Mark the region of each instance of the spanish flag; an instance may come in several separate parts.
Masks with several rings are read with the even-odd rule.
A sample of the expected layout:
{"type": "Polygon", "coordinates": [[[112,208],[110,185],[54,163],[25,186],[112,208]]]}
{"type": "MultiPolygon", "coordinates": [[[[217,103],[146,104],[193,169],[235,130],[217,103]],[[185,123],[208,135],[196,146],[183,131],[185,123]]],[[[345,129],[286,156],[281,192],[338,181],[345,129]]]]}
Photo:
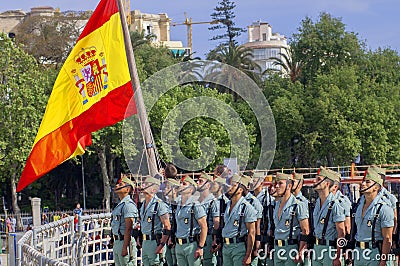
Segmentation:
{"type": "Polygon", "coordinates": [[[18,192],[68,159],[77,155],[83,154],[86,146],[91,144],[91,133],[107,126],[113,125],[128,116],[136,113],[136,107],[126,110],[133,95],[132,83],[127,60],[122,25],[118,8],[117,0],[101,0],[77,41],[75,46],[60,71],[49,99],[48,104],[31,152],[28,158],[17,187],[18,192]]]}

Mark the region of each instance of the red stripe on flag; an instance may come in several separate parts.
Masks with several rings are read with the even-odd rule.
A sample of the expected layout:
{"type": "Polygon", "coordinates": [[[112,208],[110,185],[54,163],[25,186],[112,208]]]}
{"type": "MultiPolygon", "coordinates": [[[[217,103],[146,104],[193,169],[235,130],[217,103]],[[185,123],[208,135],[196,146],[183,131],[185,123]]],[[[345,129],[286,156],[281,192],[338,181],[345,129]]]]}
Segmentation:
{"type": "Polygon", "coordinates": [[[113,90],[88,110],[77,117],[69,121],[56,130],[39,140],[35,145],[29,156],[17,187],[17,193],[33,182],[56,167],[71,156],[76,149],[79,141],[83,147],[91,144],[91,139],[87,137],[90,133],[98,130],[104,127],[112,125],[125,118],[137,113],[135,103],[128,104],[133,99],[134,101],[131,81],[118,88],[113,90]],[[129,109],[126,109],[127,105],[129,109]]]}
{"type": "Polygon", "coordinates": [[[99,28],[105,23],[110,20],[111,16],[119,11],[118,8],[117,1],[115,0],[101,0],[97,7],[88,21],[87,24],[78,39],[77,42],[88,35],[92,32],[99,28]]]}

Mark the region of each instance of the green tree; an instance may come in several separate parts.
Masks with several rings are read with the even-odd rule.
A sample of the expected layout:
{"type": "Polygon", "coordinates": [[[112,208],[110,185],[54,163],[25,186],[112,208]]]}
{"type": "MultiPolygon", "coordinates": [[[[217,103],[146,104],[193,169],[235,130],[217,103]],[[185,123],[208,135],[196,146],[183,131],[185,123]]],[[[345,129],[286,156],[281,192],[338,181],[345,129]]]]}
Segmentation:
{"type": "Polygon", "coordinates": [[[242,28],[235,26],[234,20],[236,16],[234,12],[236,5],[234,1],[226,0],[221,0],[218,4],[214,9],[214,11],[211,15],[212,19],[219,22],[217,25],[209,27],[209,30],[213,32],[217,30],[225,30],[225,33],[212,37],[211,40],[227,40],[220,43],[220,45],[224,46],[233,45],[237,45],[236,38],[240,36],[240,34],[246,31],[242,28]]]}
{"type": "Polygon", "coordinates": [[[27,16],[18,26],[16,30],[16,42],[22,44],[25,51],[36,58],[39,63],[46,64],[55,64],[59,66],[63,63],[72,49],[78,37],[79,37],[82,26],[88,19],[88,13],[70,13],[55,13],[53,17],[35,16],[27,16]]]}
{"type": "MultiPolygon", "coordinates": [[[[12,203],[12,207],[18,218],[20,214],[20,209],[17,202],[16,191],[16,184],[25,164],[25,161],[29,154],[42,116],[46,105],[47,96],[45,94],[45,88],[50,87],[53,80],[49,80],[46,74],[46,70],[40,68],[33,57],[28,55],[3,34],[0,37],[0,80],[0,143],[4,143],[1,152],[4,156],[4,167],[0,174],[2,180],[5,180],[10,183],[12,203]]],[[[16,220],[20,223],[20,218],[16,220]]],[[[18,222],[18,226],[22,225],[18,222]]]]}
{"type": "Polygon", "coordinates": [[[302,84],[308,84],[316,77],[318,73],[325,73],[333,67],[352,64],[356,64],[363,52],[362,48],[365,45],[359,41],[356,34],[352,32],[347,32],[345,27],[340,18],[335,18],[327,13],[321,13],[317,21],[313,22],[311,18],[307,17],[302,21],[297,33],[293,34],[292,41],[289,43],[298,62],[302,62],[302,84]]]}
{"type": "MultiPolygon", "coordinates": [[[[281,71],[285,76],[289,76],[290,80],[293,82],[295,82],[299,80],[301,76],[302,70],[302,64],[301,60],[297,60],[297,57],[294,52],[292,48],[290,46],[289,48],[285,47],[283,52],[278,53],[279,57],[272,57],[269,59],[274,60],[273,65],[281,67],[281,71]]],[[[265,71],[269,71],[268,69],[265,71]]]]}

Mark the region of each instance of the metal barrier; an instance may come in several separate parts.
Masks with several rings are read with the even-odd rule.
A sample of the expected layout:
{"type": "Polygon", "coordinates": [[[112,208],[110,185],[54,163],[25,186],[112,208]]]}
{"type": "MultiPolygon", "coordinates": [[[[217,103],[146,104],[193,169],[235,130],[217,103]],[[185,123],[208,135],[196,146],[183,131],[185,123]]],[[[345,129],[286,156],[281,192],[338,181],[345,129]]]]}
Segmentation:
{"type": "Polygon", "coordinates": [[[76,225],[72,216],[35,228],[27,233],[18,241],[16,253],[17,253],[17,266],[24,265],[50,265],[64,266],[71,265],[111,265],[113,262],[112,253],[112,249],[108,248],[108,244],[110,240],[111,222],[111,214],[96,214],[88,216],[82,216],[76,225]]]}

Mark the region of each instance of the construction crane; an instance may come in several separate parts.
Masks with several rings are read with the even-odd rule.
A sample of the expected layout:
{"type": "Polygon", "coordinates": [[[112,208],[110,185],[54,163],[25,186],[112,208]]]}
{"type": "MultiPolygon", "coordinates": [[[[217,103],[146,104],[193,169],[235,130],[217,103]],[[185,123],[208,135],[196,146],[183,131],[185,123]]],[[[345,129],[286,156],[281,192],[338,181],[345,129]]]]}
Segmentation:
{"type": "Polygon", "coordinates": [[[130,4],[130,0],[125,0],[124,3],[124,11],[126,16],[127,24],[130,25],[131,25],[132,21],[131,16],[130,4]]]}
{"type": "Polygon", "coordinates": [[[174,23],[170,24],[173,26],[186,25],[187,27],[187,42],[188,46],[190,49],[191,53],[193,52],[192,45],[192,25],[203,24],[218,24],[219,22],[218,20],[199,22],[194,22],[193,23],[192,18],[188,18],[186,12],[185,13],[185,21],[182,23],[174,23]]]}

